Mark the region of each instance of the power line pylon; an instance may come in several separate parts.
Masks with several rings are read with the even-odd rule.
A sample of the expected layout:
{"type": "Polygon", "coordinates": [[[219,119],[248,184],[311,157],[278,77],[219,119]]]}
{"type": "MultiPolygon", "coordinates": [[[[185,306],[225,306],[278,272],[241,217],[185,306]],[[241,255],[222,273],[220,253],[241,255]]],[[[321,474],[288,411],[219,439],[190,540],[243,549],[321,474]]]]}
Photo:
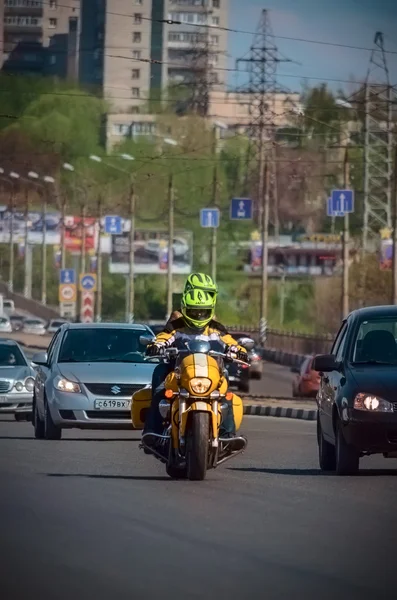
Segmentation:
{"type": "Polygon", "coordinates": [[[267,316],[268,278],[267,272],[268,262],[268,234],[270,207],[272,201],[274,206],[277,198],[276,190],[277,186],[275,168],[274,146],[276,129],[276,93],[282,91],[277,83],[277,68],[279,63],[292,61],[281,56],[278,51],[275,41],[268,10],[262,9],[261,17],[250,50],[248,58],[237,59],[237,69],[240,64],[244,64],[249,75],[249,85],[243,87],[248,96],[250,115],[250,121],[248,129],[248,135],[254,147],[247,169],[258,174],[258,184],[257,199],[259,223],[261,232],[262,248],[260,327],[261,341],[265,342],[267,325],[267,316]]]}
{"type": "Polygon", "coordinates": [[[392,208],[391,204],[392,186],[393,145],[392,132],[392,105],[396,98],[395,92],[390,83],[389,73],[385,51],[383,35],[381,32],[376,32],[365,84],[365,159],[364,194],[363,252],[367,251],[370,240],[379,236],[379,231],[384,228],[391,229],[392,219],[392,208]]]}

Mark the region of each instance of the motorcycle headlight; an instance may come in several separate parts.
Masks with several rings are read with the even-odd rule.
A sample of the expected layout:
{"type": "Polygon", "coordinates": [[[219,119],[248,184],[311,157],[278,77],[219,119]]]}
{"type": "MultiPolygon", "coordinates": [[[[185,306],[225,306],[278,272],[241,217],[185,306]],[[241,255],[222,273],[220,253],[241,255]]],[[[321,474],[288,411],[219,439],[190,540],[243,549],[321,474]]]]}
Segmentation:
{"type": "Polygon", "coordinates": [[[19,381],[17,381],[14,385],[16,391],[19,392],[23,391],[24,386],[23,382],[19,381]]]}
{"type": "Polygon", "coordinates": [[[190,384],[192,389],[194,393],[198,394],[202,394],[207,392],[210,389],[211,385],[211,380],[208,378],[196,377],[191,380],[190,384]]]}
{"type": "Polygon", "coordinates": [[[82,391],[81,390],[79,384],[77,383],[72,382],[64,378],[60,378],[56,381],[55,386],[59,391],[68,392],[78,393],[82,391]]]}
{"type": "Polygon", "coordinates": [[[354,402],[354,408],[360,410],[376,412],[394,412],[393,404],[383,399],[373,395],[364,393],[360,393],[355,396],[354,402]]]}
{"type": "Polygon", "coordinates": [[[25,381],[25,387],[28,392],[33,392],[34,388],[34,381],[35,381],[33,377],[28,377],[25,381]]]}

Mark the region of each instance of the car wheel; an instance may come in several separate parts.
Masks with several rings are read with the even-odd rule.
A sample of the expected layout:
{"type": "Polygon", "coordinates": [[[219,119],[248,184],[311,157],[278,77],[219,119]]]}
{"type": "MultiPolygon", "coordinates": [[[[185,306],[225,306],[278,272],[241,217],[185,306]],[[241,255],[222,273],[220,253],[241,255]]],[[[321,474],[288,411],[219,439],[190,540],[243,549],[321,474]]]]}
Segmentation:
{"type": "Polygon", "coordinates": [[[335,471],[336,467],[336,450],[334,445],[325,440],[322,431],[319,415],[317,415],[317,432],[319,455],[319,464],[321,470],[327,472],[331,471],[335,471]]]}
{"type": "Polygon", "coordinates": [[[54,423],[52,419],[49,407],[47,401],[45,401],[45,407],[44,430],[44,436],[46,440],[60,440],[62,435],[62,429],[56,425],[54,423]]]}
{"type": "Polygon", "coordinates": [[[35,401],[34,406],[34,415],[33,419],[34,433],[36,439],[44,439],[44,422],[40,417],[37,407],[37,403],[35,401]]]}
{"type": "Polygon", "coordinates": [[[356,475],[359,470],[359,452],[352,446],[347,443],[343,435],[342,424],[339,419],[336,425],[336,473],[341,476],[352,475],[356,475]]]}

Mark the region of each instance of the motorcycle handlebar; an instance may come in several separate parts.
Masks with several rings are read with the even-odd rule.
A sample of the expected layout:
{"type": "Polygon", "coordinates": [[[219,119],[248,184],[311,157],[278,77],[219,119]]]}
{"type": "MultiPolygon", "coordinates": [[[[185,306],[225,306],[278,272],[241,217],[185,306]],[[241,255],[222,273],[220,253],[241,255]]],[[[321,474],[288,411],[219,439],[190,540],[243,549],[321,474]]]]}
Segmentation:
{"type": "MultiPolygon", "coordinates": [[[[211,350],[208,354],[212,356],[217,356],[236,363],[244,365],[249,365],[249,363],[236,358],[234,358],[227,354],[211,350]]],[[[145,361],[147,359],[163,358],[171,355],[177,356],[179,354],[179,350],[175,348],[165,348],[163,354],[153,355],[145,357],[145,361]]]]}

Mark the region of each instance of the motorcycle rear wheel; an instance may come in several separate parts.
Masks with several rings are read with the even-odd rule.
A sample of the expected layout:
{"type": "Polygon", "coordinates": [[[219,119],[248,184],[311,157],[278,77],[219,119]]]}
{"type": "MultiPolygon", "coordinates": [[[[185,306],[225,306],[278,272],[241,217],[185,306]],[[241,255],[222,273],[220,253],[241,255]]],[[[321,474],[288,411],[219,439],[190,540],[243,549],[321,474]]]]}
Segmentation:
{"type": "Polygon", "coordinates": [[[205,412],[193,412],[190,420],[187,444],[187,476],[189,480],[204,480],[206,476],[208,461],[209,427],[209,414],[205,412]]]}

